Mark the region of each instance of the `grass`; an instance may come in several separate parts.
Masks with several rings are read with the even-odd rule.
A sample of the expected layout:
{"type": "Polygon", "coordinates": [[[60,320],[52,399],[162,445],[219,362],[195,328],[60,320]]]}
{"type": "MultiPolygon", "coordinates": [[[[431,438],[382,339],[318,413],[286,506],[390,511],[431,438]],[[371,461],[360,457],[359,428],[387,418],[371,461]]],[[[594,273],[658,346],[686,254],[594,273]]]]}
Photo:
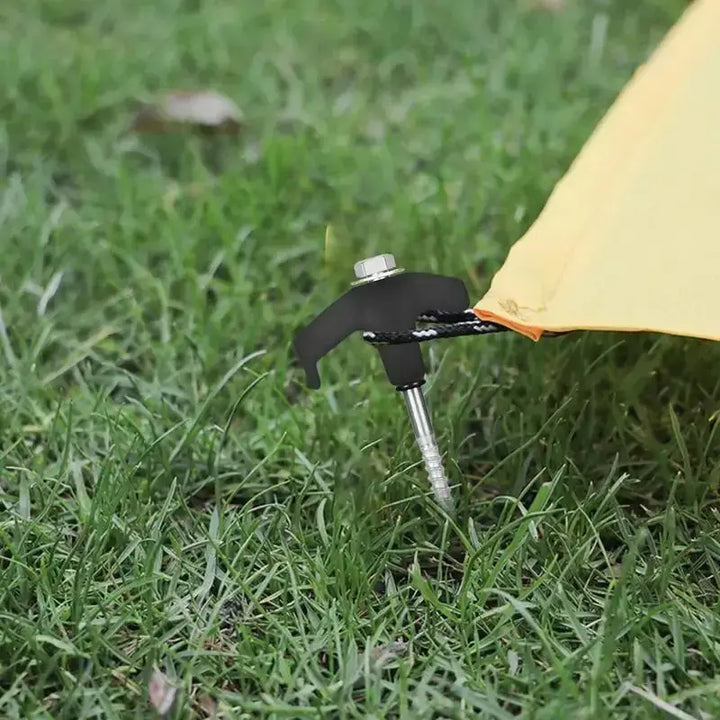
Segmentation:
{"type": "Polygon", "coordinates": [[[714,344],[654,336],[580,335],[533,344],[519,337],[466,338],[428,346],[428,397],[443,448],[448,449],[459,512],[451,522],[430,502],[402,405],[386,384],[375,352],[355,337],[322,363],[323,390],[307,392],[289,349],[294,330],[347,288],[354,260],[376,252],[394,252],[404,267],[461,276],[477,298],[616,94],[685,7],[679,0],[571,2],[565,12],[537,12],[519,2],[298,0],[294,2],[10,0],[0,7],[0,623],[0,718],[150,718],[146,684],[157,667],[179,686],[173,717],[278,718],[715,718],[720,714],[718,348],[714,344]],[[245,113],[240,137],[137,136],[127,131],[135,105],[161,89],[213,87],[232,96],[245,113]],[[336,251],[326,262],[322,240],[331,223],[336,251]]]}

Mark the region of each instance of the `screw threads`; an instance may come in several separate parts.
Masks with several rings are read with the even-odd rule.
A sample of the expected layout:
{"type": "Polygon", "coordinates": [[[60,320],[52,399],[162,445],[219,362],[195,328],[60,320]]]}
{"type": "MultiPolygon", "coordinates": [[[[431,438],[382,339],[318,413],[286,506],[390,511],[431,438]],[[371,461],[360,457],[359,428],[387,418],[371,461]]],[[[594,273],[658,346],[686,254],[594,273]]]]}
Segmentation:
{"type": "Polygon", "coordinates": [[[418,448],[420,449],[433,493],[437,503],[449,510],[452,506],[451,490],[444,469],[423,392],[421,387],[415,387],[401,391],[405,401],[418,448]]]}
{"type": "Polygon", "coordinates": [[[452,505],[452,499],[450,485],[444,469],[441,456],[438,447],[433,438],[425,438],[417,438],[417,443],[422,455],[430,484],[434,495],[439,504],[447,509],[451,509],[452,505]]]}

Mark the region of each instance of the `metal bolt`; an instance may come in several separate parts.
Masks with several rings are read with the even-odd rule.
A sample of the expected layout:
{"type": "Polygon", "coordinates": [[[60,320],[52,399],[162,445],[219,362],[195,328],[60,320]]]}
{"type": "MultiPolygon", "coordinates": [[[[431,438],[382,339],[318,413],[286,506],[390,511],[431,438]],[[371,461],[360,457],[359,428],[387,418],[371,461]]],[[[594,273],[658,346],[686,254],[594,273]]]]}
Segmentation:
{"type": "Polygon", "coordinates": [[[402,272],[402,268],[397,268],[395,259],[392,254],[382,254],[358,261],[354,266],[355,277],[359,279],[354,283],[355,285],[375,281],[402,272]]]}

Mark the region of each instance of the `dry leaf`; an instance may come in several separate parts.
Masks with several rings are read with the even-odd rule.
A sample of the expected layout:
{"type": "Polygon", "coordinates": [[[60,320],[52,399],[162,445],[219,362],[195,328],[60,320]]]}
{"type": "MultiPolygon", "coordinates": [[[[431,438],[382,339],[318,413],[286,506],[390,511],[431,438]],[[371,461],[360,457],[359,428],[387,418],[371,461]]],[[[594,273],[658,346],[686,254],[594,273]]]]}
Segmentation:
{"type": "Polygon", "coordinates": [[[169,92],[159,98],[155,103],[145,106],[137,113],[133,126],[134,130],[144,132],[170,131],[174,128],[185,126],[200,127],[216,131],[237,132],[242,124],[242,113],[232,100],[226,96],[211,90],[169,92]]]}
{"type": "Polygon", "coordinates": [[[151,705],[162,717],[166,716],[172,708],[177,692],[177,688],[173,686],[167,676],[160,671],[155,669],[149,683],[149,697],[151,705]]]}
{"type": "Polygon", "coordinates": [[[370,658],[379,668],[388,662],[398,658],[406,654],[408,647],[408,643],[403,640],[398,640],[389,644],[377,646],[370,651],[370,658]]]}
{"type": "Polygon", "coordinates": [[[216,718],[218,713],[218,706],[214,699],[204,692],[198,697],[198,705],[200,710],[204,713],[203,717],[212,718],[216,718]]]}

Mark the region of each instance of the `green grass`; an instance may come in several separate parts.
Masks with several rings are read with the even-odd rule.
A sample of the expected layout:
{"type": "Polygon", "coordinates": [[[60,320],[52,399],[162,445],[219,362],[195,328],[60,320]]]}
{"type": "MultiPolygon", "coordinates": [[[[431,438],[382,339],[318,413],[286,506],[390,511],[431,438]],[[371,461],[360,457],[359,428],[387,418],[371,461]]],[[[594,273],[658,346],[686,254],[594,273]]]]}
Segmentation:
{"type": "Polygon", "coordinates": [[[180,686],[174,717],[201,717],[213,703],[224,718],[699,718],[720,717],[720,535],[718,528],[720,353],[715,344],[648,336],[582,335],[532,343],[519,337],[465,338],[424,348],[431,372],[427,393],[442,446],[448,452],[459,511],[452,523],[431,503],[401,402],[385,381],[375,351],[355,337],[322,363],[323,390],[309,392],[289,350],[293,331],[348,287],[356,258],[391,251],[406,268],[458,275],[479,298],[513,242],[531,224],[552,188],[619,90],[682,11],[681,0],[572,2],[564,13],[538,13],[513,0],[285,1],[175,0],[4,0],[0,16],[0,718],[150,718],[146,684],[154,666],[180,686]],[[135,106],[161,89],[212,87],[230,95],[245,112],[245,129],[238,138],[135,136],[127,131],[135,106]],[[334,228],[337,250],[327,263],[322,242],[328,223],[334,228]],[[383,664],[375,661],[385,645],[402,651],[383,664]]]}

